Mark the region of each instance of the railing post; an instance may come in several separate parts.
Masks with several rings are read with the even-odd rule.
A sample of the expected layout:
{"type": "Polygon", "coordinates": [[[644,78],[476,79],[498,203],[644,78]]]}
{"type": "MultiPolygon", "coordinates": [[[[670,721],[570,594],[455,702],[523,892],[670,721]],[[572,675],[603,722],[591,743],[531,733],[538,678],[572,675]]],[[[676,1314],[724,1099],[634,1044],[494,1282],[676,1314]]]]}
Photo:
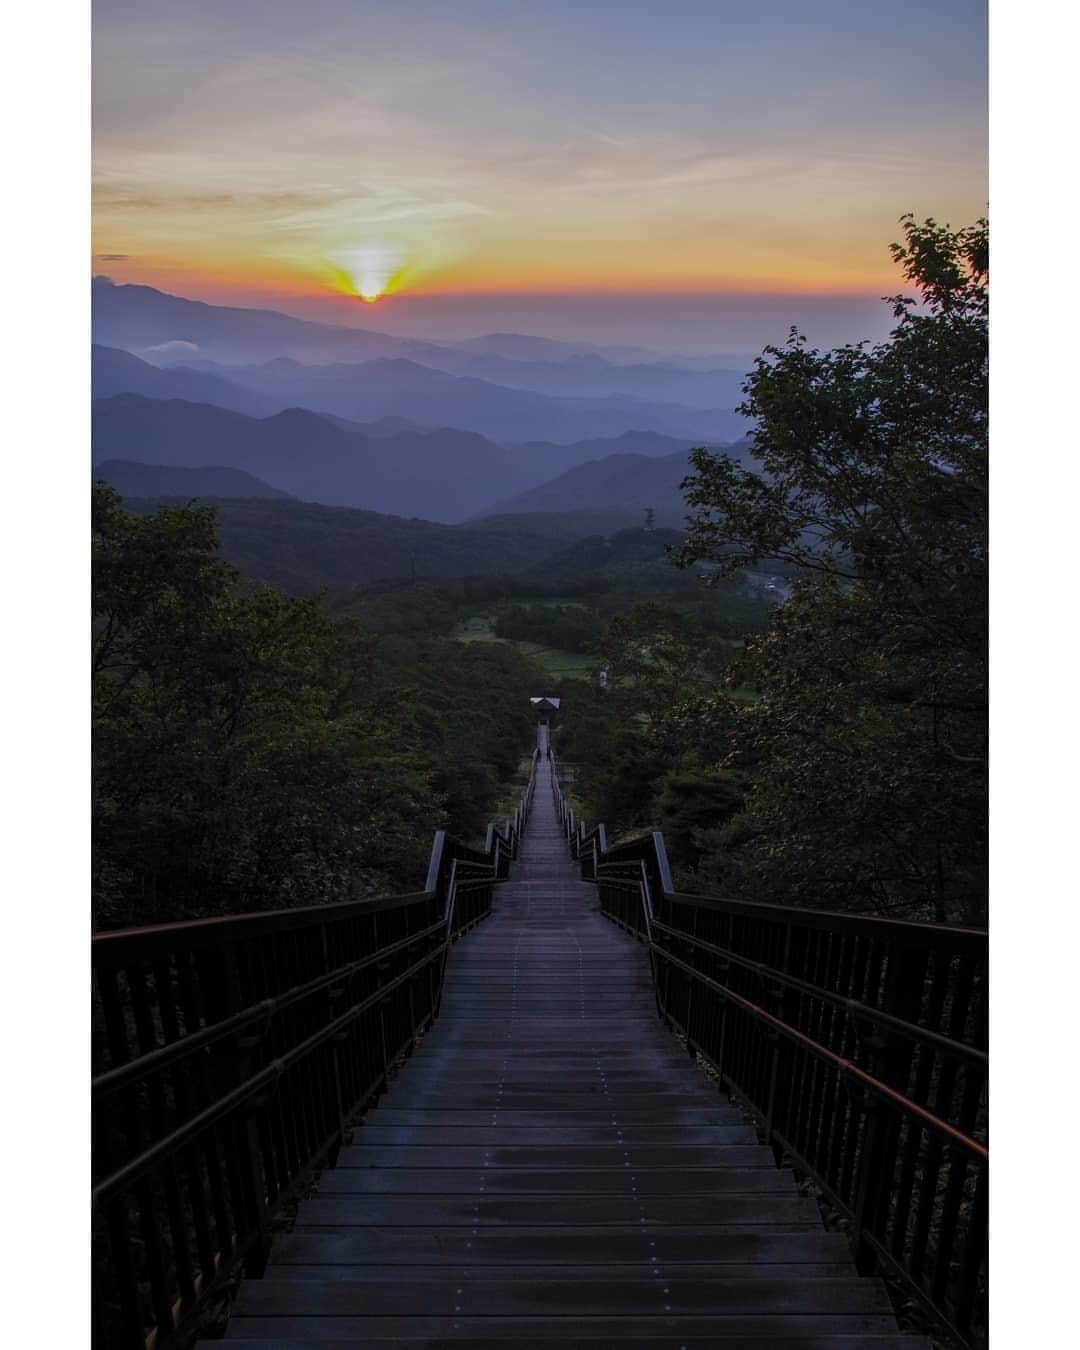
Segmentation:
{"type": "MultiPolygon", "coordinates": [[[[250,1098],[244,1103],[237,1127],[240,1175],[238,1179],[245,1207],[254,1220],[257,1236],[244,1259],[244,1270],[247,1277],[262,1278],[269,1257],[270,1241],[270,1226],[258,1131],[258,1116],[265,1106],[268,1094],[264,1092],[258,1096],[250,1098]]],[[[236,1077],[240,1082],[249,1075],[252,1052],[260,1036],[245,1037],[236,1037],[236,1077]]]]}
{"type": "Polygon", "coordinates": [[[446,840],[446,830],[437,830],[434,837],[425,886],[426,891],[434,894],[439,892],[439,886],[446,840]]]}
{"type": "MultiPolygon", "coordinates": [[[[880,1100],[861,1091],[852,1094],[853,1104],[864,1118],[863,1137],[854,1189],[852,1238],[855,1248],[856,1265],[862,1274],[872,1274],[878,1267],[877,1255],[863,1236],[879,1227],[891,1203],[900,1124],[892,1113],[886,1113],[880,1100]]],[[[883,1010],[913,1021],[917,1018],[926,963],[926,952],[890,950],[883,1010]]],[[[869,1072],[892,1087],[903,1089],[911,1056],[911,1046],[879,1024],[861,1038],[861,1053],[866,1056],[869,1072]]]]}
{"type": "MultiPolygon", "coordinates": [[[[331,1146],[328,1165],[335,1166],[345,1132],[346,1116],[342,1079],[341,1052],[343,1044],[347,1038],[346,1033],[340,1032],[331,1040],[331,1056],[338,1127],[335,1141],[331,1146]]],[[[327,1020],[332,1023],[342,1010],[342,1004],[346,990],[342,984],[327,986],[326,994],[327,1020]]],[[[326,923],[320,925],[323,972],[334,969],[326,923]]]]}

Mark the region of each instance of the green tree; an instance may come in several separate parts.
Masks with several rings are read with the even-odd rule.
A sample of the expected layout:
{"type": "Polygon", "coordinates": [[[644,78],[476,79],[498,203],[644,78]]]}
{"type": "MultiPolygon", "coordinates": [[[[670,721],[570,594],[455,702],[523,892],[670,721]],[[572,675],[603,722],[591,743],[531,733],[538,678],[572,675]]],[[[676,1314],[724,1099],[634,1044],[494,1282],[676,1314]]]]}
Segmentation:
{"type": "Polygon", "coordinates": [[[713,696],[684,711],[684,730],[720,764],[745,767],[754,779],[743,812],[716,836],[716,846],[703,862],[718,883],[758,898],[855,907],[947,919],[979,919],[985,907],[987,536],[987,394],[988,234],[985,220],[958,231],[907,216],[893,254],[917,294],[892,297],[895,326],[888,342],[817,352],[794,331],[786,349],[768,348],[748,380],[743,411],[756,419],[756,471],[703,449],[693,452],[694,472],[683,486],[692,515],[681,565],[709,559],[723,576],[767,561],[799,576],[790,603],[775,611],[768,634],[752,643],[737,676],[756,685],[763,697],[747,707],[713,696]]]}
{"type": "Polygon", "coordinates": [[[698,688],[712,688],[718,671],[729,661],[728,648],[691,613],[647,601],[612,619],[599,646],[600,659],[608,674],[610,688],[630,712],[646,713],[652,720],[665,714],[672,706],[691,695],[698,688]]]}
{"type": "Polygon", "coordinates": [[[219,559],[213,509],[169,506],[147,515],[127,514],[113,490],[100,486],[94,491],[94,906],[97,925],[144,923],[215,913],[318,903],[421,885],[432,835],[438,827],[479,840],[501,783],[511,778],[534,733],[527,700],[537,682],[537,667],[510,648],[405,637],[371,638],[351,619],[335,619],[319,599],[290,599],[272,587],[247,585],[239,571],[219,559]]]}

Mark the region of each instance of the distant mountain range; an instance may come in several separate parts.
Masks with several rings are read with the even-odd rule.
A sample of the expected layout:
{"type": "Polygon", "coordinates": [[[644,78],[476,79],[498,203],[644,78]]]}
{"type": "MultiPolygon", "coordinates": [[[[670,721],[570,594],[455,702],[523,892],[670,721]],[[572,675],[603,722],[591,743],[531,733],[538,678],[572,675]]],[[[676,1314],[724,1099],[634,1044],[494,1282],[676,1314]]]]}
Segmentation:
{"type": "Polygon", "coordinates": [[[145,463],[197,468],[210,463],[245,471],[304,501],[354,506],[382,512],[446,521],[463,519],[491,501],[500,485],[515,478],[506,468],[511,452],[475,434],[451,429],[371,435],[362,427],[349,431],[328,418],[301,408],[291,408],[267,418],[252,418],[214,406],[125,394],[93,404],[93,460],[126,459],[145,463]]]}
{"type": "Polygon", "coordinates": [[[240,470],[216,466],[192,468],[156,465],[123,460],[107,460],[94,467],[94,479],[106,482],[123,496],[139,498],[280,499],[288,499],[289,495],[240,470]]]}
{"type": "MultiPolygon", "coordinates": [[[[93,457],[96,462],[115,459],[195,469],[210,465],[241,470],[286,493],[306,500],[450,522],[491,511],[505,498],[537,486],[587,459],[634,450],[636,458],[673,452],[688,442],[646,431],[566,444],[538,440],[505,447],[479,434],[450,427],[428,428],[391,415],[369,424],[293,406],[269,416],[254,417],[217,405],[180,398],[121,393],[95,399],[93,410],[93,457]]],[[[182,389],[187,378],[203,372],[163,372],[123,352],[95,348],[94,392],[128,383],[163,394],[171,387],[159,378],[175,374],[182,389]]],[[[588,478],[578,485],[585,495],[573,500],[574,483],[555,488],[556,505],[513,505],[513,510],[575,510],[604,503],[588,478]]]]}
{"type": "MultiPolygon", "coordinates": [[[[547,482],[498,503],[489,514],[496,515],[549,512],[562,513],[578,510],[585,504],[641,520],[647,508],[654,509],[656,524],[682,527],[687,511],[680,485],[691,471],[689,451],[679,450],[658,458],[636,453],[618,453],[578,465],[547,482]]],[[[748,462],[750,458],[749,442],[723,447],[726,453],[748,462]]]]}
{"type": "Polygon", "coordinates": [[[245,388],[216,373],[182,367],[162,369],[123,350],[95,344],[92,349],[91,384],[94,399],[104,399],[128,392],[155,399],[182,399],[189,402],[211,404],[221,408],[256,416],[265,416],[281,409],[278,399],[245,388]]]}
{"type": "Polygon", "coordinates": [[[172,295],[144,285],[116,285],[106,277],[95,277],[92,292],[92,322],[95,343],[122,348],[144,356],[176,360],[188,355],[230,362],[260,362],[283,355],[314,362],[359,361],[398,352],[400,341],[386,334],[302,320],[274,311],[213,305],[172,295]]]}
{"type": "Polygon", "coordinates": [[[658,526],[681,526],[685,511],[680,490],[691,446],[706,444],[749,456],[745,419],[733,411],[742,375],[696,360],[666,361],[634,348],[599,348],[510,333],[439,344],[299,319],[269,311],[203,304],[143,286],[119,286],[98,278],[93,289],[93,458],[97,472],[130,499],[203,498],[224,501],[233,557],[293,578],[319,576],[335,586],[402,574],[404,523],[433,545],[432,575],[446,575],[459,548],[464,572],[533,567],[558,547],[640,523],[645,508],[653,508],[658,526]],[[267,530],[287,530],[281,549],[265,543],[267,530]],[[423,534],[466,520],[461,534],[423,534]],[[323,507],[352,508],[346,515],[325,514],[323,507]],[[318,551],[318,563],[291,562],[318,551]],[[376,558],[379,540],[388,550],[381,563],[376,558]],[[399,519],[392,529],[371,522],[399,519]]]}
{"type": "MultiPolygon", "coordinates": [[[[580,357],[596,358],[614,366],[668,364],[687,370],[707,372],[717,367],[718,359],[700,355],[665,355],[644,347],[563,340],[511,332],[500,332],[443,342],[403,337],[351,325],[307,321],[276,311],[209,304],[173,295],[145,285],[115,283],[106,275],[93,278],[92,304],[95,340],[139,352],[180,343],[199,347],[204,357],[237,363],[265,361],[281,354],[312,363],[369,359],[381,355],[399,355],[423,361],[436,352],[454,352],[524,362],[563,362],[580,357]]],[[[749,368],[752,356],[727,355],[718,362],[725,370],[749,368]]]]}
{"type": "Polygon", "coordinates": [[[701,409],[732,408],[742,400],[741,387],[746,375],[741,371],[721,369],[694,370],[663,362],[617,364],[595,355],[570,355],[558,360],[531,361],[494,354],[476,354],[456,348],[417,345],[417,350],[401,353],[426,366],[457,375],[474,377],[505,386],[563,397],[625,397],[639,401],[674,402],[701,409]]]}
{"type": "Polygon", "coordinates": [[[251,413],[276,411],[291,404],[363,421],[398,415],[430,425],[455,425],[499,440],[548,439],[565,442],[639,427],[693,439],[736,440],[746,425],[734,408],[741,399],[742,371],[684,366],[625,349],[635,360],[611,360],[597,351],[524,335],[502,334],[450,344],[398,338],[374,331],[314,323],[271,311],[210,305],[141,286],[118,286],[98,277],[92,294],[94,339],[101,346],[121,349],[162,367],[189,369],[224,382],[212,392],[111,388],[108,392],[142,392],[151,396],[185,397],[251,413]],[[242,390],[261,396],[262,402],[244,401],[242,390]]]}
{"type": "MultiPolygon", "coordinates": [[[[693,408],[677,403],[659,403],[629,396],[563,397],[517,388],[468,375],[457,375],[403,358],[379,357],[369,361],[312,366],[283,357],[263,364],[228,367],[229,383],[291,406],[300,406],[364,422],[388,416],[403,416],[430,426],[453,426],[478,432],[498,442],[538,439],[569,442],[592,436],[617,435],[634,427],[697,440],[735,439],[745,431],[745,421],[729,408],[693,408]]],[[[223,366],[214,369],[221,379],[223,366]]]]}

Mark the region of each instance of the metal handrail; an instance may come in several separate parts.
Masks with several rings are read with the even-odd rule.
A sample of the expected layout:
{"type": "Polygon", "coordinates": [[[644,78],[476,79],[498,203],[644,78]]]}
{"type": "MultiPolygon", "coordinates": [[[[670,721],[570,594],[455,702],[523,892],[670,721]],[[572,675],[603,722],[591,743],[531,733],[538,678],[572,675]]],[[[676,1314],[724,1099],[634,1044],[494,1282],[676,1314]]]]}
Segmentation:
{"type": "Polygon", "coordinates": [[[322,1166],[332,1165],[352,1121],[384,1091],[396,1063],[410,1051],[439,1012],[449,945],[491,913],[496,885],[507,877],[532,805],[538,759],[534,751],[528,781],[511,820],[489,826],[482,851],[436,831],[423,891],[279,911],[224,916],[101,933],[92,940],[93,1008],[96,1072],[93,1084],[94,1342],[105,1350],[166,1350],[184,1341],[206,1309],[239,1272],[260,1273],[276,1219],[322,1166]]]}
{"type": "Polygon", "coordinates": [[[659,1014],[712,1068],[726,1089],[749,1111],[778,1156],[805,1174],[848,1221],[859,1269],[886,1272],[958,1341],[975,1348],[985,1341],[987,1182],[987,934],[978,930],[676,892],[660,832],[610,846],[601,825],[570,839],[585,879],[596,883],[602,912],[647,945],[659,1014]]]}

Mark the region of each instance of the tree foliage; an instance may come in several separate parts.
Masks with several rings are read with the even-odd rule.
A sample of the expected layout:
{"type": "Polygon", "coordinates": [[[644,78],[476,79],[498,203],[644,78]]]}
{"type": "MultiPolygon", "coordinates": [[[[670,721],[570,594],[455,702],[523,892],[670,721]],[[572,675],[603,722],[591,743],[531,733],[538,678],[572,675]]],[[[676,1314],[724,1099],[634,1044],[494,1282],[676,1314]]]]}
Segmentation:
{"type": "Polygon", "coordinates": [[[731,647],[716,636],[700,615],[646,601],[612,618],[598,647],[598,661],[605,668],[606,687],[577,685],[566,695],[567,719],[556,735],[559,756],[575,764],[575,790],[591,820],[603,820],[613,835],[646,827],[658,827],[677,838],[682,858],[695,854],[687,821],[698,814],[711,823],[717,816],[700,802],[701,812],[690,799],[700,789],[703,802],[738,800],[739,794],[731,773],[714,774],[693,761],[681,759],[670,734],[672,710],[687,699],[705,697],[732,656],[731,647]]]}
{"type": "Polygon", "coordinates": [[[768,348],[748,380],[743,411],[757,419],[755,472],[724,456],[697,449],[685,491],[692,514],[680,564],[710,560],[722,575],[766,562],[792,569],[801,578],[764,637],[752,642],[735,678],[754,684],[762,697],[742,705],[717,692],[675,710],[679,733],[720,764],[747,770],[753,779],[743,812],[715,835],[703,863],[715,883],[752,897],[970,920],[982,916],[985,901],[987,538],[987,222],[960,230],[904,217],[904,243],[893,245],[893,255],[918,295],[891,298],[896,324],[888,342],[817,352],[795,332],[785,349],[768,348]]]}
{"type": "Polygon", "coordinates": [[[142,923],[220,912],[317,903],[421,885],[434,829],[477,834],[501,780],[513,770],[532,733],[527,701],[537,677],[532,665],[513,651],[483,652],[435,639],[371,638],[353,620],[332,617],[319,599],[287,597],[269,586],[245,586],[238,571],[219,560],[213,509],[167,505],[151,515],[129,515],[111,489],[96,487],[94,497],[95,919],[99,925],[142,923]]]}

